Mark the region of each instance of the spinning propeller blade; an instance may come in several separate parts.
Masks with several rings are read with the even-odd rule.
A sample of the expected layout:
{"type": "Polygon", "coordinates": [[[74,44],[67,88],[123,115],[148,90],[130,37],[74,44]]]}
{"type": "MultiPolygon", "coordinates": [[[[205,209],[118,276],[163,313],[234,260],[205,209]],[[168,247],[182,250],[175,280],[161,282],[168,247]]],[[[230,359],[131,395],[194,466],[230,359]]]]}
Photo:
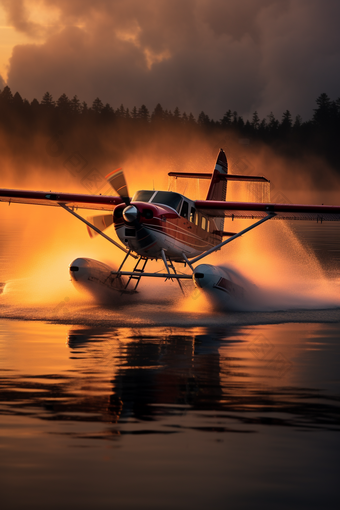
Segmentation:
{"type": "Polygon", "coordinates": [[[126,205],[130,205],[130,200],[127,186],[124,174],[122,168],[118,168],[107,175],[106,178],[110,184],[113,188],[123,200],[126,204],[126,205]]]}
{"type": "MultiPolygon", "coordinates": [[[[103,215],[98,215],[86,218],[91,223],[102,232],[107,228],[113,223],[113,214],[107,214],[103,215]]],[[[91,238],[92,238],[98,235],[98,233],[94,230],[88,226],[87,225],[88,232],[91,238]]]]}
{"type": "MultiPolygon", "coordinates": [[[[126,182],[124,174],[122,168],[118,168],[107,175],[106,178],[112,187],[116,192],[120,196],[127,206],[130,205],[130,199],[126,182]]],[[[113,223],[113,214],[106,214],[104,215],[98,215],[88,218],[88,221],[94,225],[98,229],[102,232],[113,223]]],[[[91,238],[95,237],[98,233],[94,230],[88,226],[88,232],[91,238]]]]}

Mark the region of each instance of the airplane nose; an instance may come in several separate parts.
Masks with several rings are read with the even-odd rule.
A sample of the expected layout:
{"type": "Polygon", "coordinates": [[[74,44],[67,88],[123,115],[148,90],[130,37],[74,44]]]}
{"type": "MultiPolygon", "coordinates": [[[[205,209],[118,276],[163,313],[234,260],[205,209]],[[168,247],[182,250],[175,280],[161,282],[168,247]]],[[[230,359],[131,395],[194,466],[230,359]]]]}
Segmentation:
{"type": "Polygon", "coordinates": [[[137,220],[138,215],[138,211],[136,207],[132,205],[128,205],[123,211],[123,217],[126,223],[132,223],[137,220]]]}

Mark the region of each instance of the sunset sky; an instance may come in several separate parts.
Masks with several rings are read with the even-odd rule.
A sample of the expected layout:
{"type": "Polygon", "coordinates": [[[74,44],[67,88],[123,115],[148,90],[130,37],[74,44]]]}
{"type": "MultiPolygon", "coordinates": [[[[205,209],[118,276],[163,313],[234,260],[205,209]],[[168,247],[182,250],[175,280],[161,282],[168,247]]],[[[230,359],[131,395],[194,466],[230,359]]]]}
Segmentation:
{"type": "Polygon", "coordinates": [[[256,109],[262,118],[272,111],[279,119],[287,108],[294,115],[301,114],[304,120],[311,118],[316,99],[323,91],[336,100],[340,95],[340,2],[336,0],[144,0],[8,0],[0,0],[0,90],[6,82],[13,92],[19,91],[21,95],[31,101],[35,96],[39,101],[47,90],[57,99],[64,92],[70,97],[76,95],[90,104],[97,96],[117,109],[121,103],[130,108],[144,103],[151,111],[159,101],[164,108],[173,109],[177,106],[182,110],[197,116],[201,110],[218,121],[229,108],[249,119],[256,109]]]}

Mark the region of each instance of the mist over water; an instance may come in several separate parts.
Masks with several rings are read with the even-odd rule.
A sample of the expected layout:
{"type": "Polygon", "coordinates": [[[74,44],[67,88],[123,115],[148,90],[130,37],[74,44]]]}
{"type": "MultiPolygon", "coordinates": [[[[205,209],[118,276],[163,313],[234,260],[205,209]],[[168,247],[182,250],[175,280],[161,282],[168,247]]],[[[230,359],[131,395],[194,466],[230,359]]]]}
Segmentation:
{"type": "MultiPolygon", "coordinates": [[[[225,269],[233,271],[241,284],[246,290],[247,302],[237,308],[242,311],[269,311],[307,309],[323,309],[340,307],[340,279],[327,273],[311,248],[297,237],[288,224],[273,220],[262,226],[225,247],[226,259],[230,260],[230,264],[221,264],[225,269]]],[[[224,304],[222,299],[221,303],[214,303],[218,309],[224,310],[224,304]]],[[[219,254],[215,259],[217,264],[224,256],[219,254]]],[[[338,241],[334,238],[334,245],[338,246],[338,241]]]]}
{"type": "MultiPolygon", "coordinates": [[[[225,309],[223,299],[217,303],[209,302],[190,282],[186,282],[186,295],[184,299],[176,282],[164,282],[157,279],[144,280],[140,283],[138,295],[132,300],[127,296],[118,300],[105,310],[87,296],[77,293],[70,282],[67,265],[78,257],[89,257],[117,268],[122,259],[122,253],[101,238],[89,239],[86,228],[59,208],[1,204],[1,237],[0,302],[2,313],[13,315],[22,313],[25,317],[54,317],[56,321],[78,316],[81,321],[89,315],[110,317],[128,313],[130,305],[140,308],[140,314],[152,322],[155,309],[160,313],[156,320],[163,320],[171,309],[175,317],[179,313],[193,314],[193,320],[216,313],[231,316],[225,309]]],[[[88,162],[88,169],[96,164],[102,175],[123,163],[131,195],[138,189],[169,189],[180,192],[194,199],[206,197],[207,181],[170,181],[167,176],[168,171],[212,171],[219,146],[225,147],[231,172],[264,175],[271,179],[273,200],[285,181],[291,181],[292,167],[281,158],[276,158],[269,149],[256,150],[238,145],[235,138],[213,140],[199,135],[195,138],[179,142],[164,132],[158,139],[126,152],[122,163],[114,158],[108,140],[101,140],[101,149],[105,149],[96,160],[95,153],[85,153],[82,144],[77,145],[75,137],[61,140],[63,152],[49,152],[46,148],[47,139],[40,137],[35,141],[35,155],[40,151],[42,165],[35,166],[34,159],[28,159],[25,172],[19,159],[12,163],[8,156],[5,162],[2,186],[41,190],[87,192],[83,173],[70,166],[71,156],[75,153],[88,162]]],[[[339,280],[334,270],[327,272],[306,242],[300,240],[287,223],[271,220],[226,246],[220,251],[204,259],[205,263],[223,267],[235,274],[247,291],[247,302],[237,309],[244,312],[268,312],[273,311],[331,309],[340,306],[339,280]]],[[[302,159],[297,183],[301,184],[306,202],[323,201],[325,191],[313,188],[312,177],[307,178],[310,161],[302,159]]],[[[238,232],[251,223],[244,220],[225,220],[225,230],[238,232]]],[[[232,188],[228,188],[228,199],[246,199],[245,195],[233,193],[232,188]]],[[[337,225],[330,235],[335,248],[339,239],[337,225]]],[[[162,262],[148,264],[148,270],[162,270],[162,262]]],[[[325,230],[327,225],[316,225],[315,238],[325,230]]],[[[107,232],[114,237],[114,230],[111,226],[107,232]]],[[[324,168],[331,182],[331,171],[324,168]]],[[[133,270],[133,261],[126,269],[133,270]]],[[[284,194],[280,201],[288,199],[284,194]]]]}
{"type": "MultiPolygon", "coordinates": [[[[52,231],[45,241],[50,247],[28,242],[23,233],[24,260],[18,250],[20,236],[17,231],[13,243],[7,238],[7,253],[2,253],[1,282],[6,284],[0,297],[0,313],[4,317],[45,320],[70,323],[113,322],[120,325],[133,324],[182,324],[234,322],[240,323],[296,320],[296,313],[310,310],[311,314],[306,315],[309,319],[334,320],[334,315],[325,315],[326,312],[340,307],[339,278],[327,274],[312,251],[300,241],[287,225],[274,220],[230,244],[220,252],[208,257],[207,263],[223,267],[234,274],[246,291],[247,301],[230,312],[221,299],[216,303],[206,296],[189,281],[185,282],[186,297],[182,296],[177,283],[155,279],[144,279],[140,284],[138,294],[132,297],[118,295],[114,302],[105,304],[97,302],[90,297],[75,290],[68,275],[68,265],[77,255],[90,256],[116,267],[121,259],[120,253],[114,248],[115,263],[111,262],[105,243],[82,239],[82,227],[77,238],[77,222],[69,229],[69,244],[65,238],[63,245],[57,249],[59,235],[52,231]],[[312,315],[315,310],[324,310],[323,315],[312,315]],[[77,241],[70,239],[74,235],[77,241]]],[[[162,262],[149,264],[152,270],[162,270],[162,262]]],[[[63,232],[66,227],[67,217],[58,226],[63,232]]]]}

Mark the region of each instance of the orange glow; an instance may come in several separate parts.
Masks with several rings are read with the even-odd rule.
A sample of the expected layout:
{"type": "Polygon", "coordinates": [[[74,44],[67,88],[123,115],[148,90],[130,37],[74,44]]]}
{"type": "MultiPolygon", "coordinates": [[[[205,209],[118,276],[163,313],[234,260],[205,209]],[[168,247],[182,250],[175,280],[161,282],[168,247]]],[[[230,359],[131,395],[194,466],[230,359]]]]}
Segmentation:
{"type": "Polygon", "coordinates": [[[193,282],[190,282],[190,285],[184,286],[186,290],[186,296],[179,300],[175,308],[177,312],[189,313],[196,314],[211,314],[215,312],[212,305],[207,298],[200,289],[193,286],[193,282]]]}
{"type": "MultiPolygon", "coordinates": [[[[13,258],[12,271],[17,279],[26,279],[19,282],[12,282],[8,288],[8,298],[16,292],[17,299],[35,303],[53,302],[56,306],[67,298],[73,303],[82,299],[69,281],[68,264],[77,257],[90,257],[117,268],[124,254],[98,236],[92,241],[88,236],[86,227],[64,211],[53,207],[25,206],[0,204],[1,208],[17,227],[13,238],[21,247],[13,258]]],[[[326,278],[315,256],[298,241],[286,223],[272,220],[228,245],[223,250],[208,257],[204,262],[208,264],[229,266],[259,287],[262,299],[257,299],[256,305],[263,309],[339,306],[338,289],[337,283],[326,278]]],[[[167,153],[163,154],[153,141],[128,153],[124,161],[110,161],[107,156],[103,164],[97,166],[102,177],[122,165],[131,197],[139,189],[170,189],[179,191],[192,198],[205,198],[208,181],[180,180],[169,182],[167,173],[175,170],[188,171],[212,171],[216,155],[210,140],[200,135],[189,141],[185,147],[165,133],[164,140],[176,156],[170,159],[167,153]]],[[[67,150],[60,156],[53,158],[46,153],[46,139],[37,137],[35,143],[41,151],[42,164],[39,168],[25,161],[24,172],[21,165],[14,167],[11,158],[4,159],[2,182],[2,187],[87,193],[81,175],[73,175],[66,163],[71,152],[67,150]]],[[[188,281],[189,297],[183,301],[176,282],[164,282],[156,279],[141,282],[140,291],[146,300],[169,300],[176,309],[198,313],[212,312],[204,297],[188,281]]],[[[256,156],[244,154],[244,159],[252,164],[251,172],[271,178],[275,193],[280,192],[279,183],[284,183],[290,174],[290,167],[286,171],[284,159],[275,158],[271,152],[264,151],[256,156]]],[[[297,182],[305,191],[305,202],[323,192],[309,191],[310,182],[302,164],[297,182]]],[[[239,232],[251,222],[225,220],[225,230],[239,232]]],[[[158,271],[162,269],[162,263],[151,262],[147,269],[158,271]]],[[[230,157],[230,172],[243,173],[234,165],[234,160],[230,157]]],[[[104,155],[107,143],[108,155],[112,149],[112,143],[102,141],[104,155]]],[[[109,236],[115,237],[114,227],[110,226],[107,231],[109,236]]],[[[126,266],[126,270],[133,270],[133,260],[126,266]]],[[[96,213],[80,211],[85,217],[96,213]]],[[[92,168],[96,161],[89,161],[88,168],[92,168]]],[[[223,140],[219,140],[217,146],[223,146],[223,140]]],[[[240,193],[238,199],[248,199],[240,193]]]]}

